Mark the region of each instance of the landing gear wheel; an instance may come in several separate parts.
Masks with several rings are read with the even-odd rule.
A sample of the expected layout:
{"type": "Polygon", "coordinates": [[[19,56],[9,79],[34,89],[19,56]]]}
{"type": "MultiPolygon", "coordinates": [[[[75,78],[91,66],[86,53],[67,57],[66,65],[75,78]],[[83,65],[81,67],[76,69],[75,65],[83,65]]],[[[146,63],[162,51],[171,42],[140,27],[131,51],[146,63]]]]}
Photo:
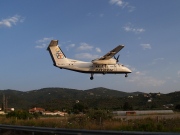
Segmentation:
{"type": "Polygon", "coordinates": [[[128,77],[127,73],[125,76],[126,77],[128,77]]]}
{"type": "Polygon", "coordinates": [[[90,81],[91,80],[95,79],[93,77],[93,73],[91,73],[90,81]]]}

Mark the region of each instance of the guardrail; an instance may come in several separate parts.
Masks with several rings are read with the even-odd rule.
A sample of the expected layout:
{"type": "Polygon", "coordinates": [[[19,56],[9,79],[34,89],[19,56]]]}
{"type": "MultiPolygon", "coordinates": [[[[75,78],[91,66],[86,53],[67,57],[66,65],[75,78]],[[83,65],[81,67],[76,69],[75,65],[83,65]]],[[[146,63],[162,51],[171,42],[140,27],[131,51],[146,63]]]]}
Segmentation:
{"type": "Polygon", "coordinates": [[[50,135],[180,135],[180,133],[164,132],[143,132],[125,131],[117,131],[99,130],[91,130],[69,129],[54,128],[38,127],[23,126],[5,125],[0,124],[0,135],[7,134],[3,131],[12,131],[13,133],[13,135],[17,133],[14,133],[18,131],[23,131],[28,132],[28,134],[36,135],[34,134],[38,133],[46,133],[50,135]]]}

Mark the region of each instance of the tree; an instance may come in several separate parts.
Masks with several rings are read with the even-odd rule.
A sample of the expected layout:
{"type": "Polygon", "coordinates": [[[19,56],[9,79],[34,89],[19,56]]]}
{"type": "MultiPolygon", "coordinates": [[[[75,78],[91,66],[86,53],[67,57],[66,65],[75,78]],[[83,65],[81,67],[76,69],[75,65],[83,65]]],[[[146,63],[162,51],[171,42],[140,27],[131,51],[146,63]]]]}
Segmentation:
{"type": "Polygon", "coordinates": [[[73,107],[73,112],[77,114],[80,113],[85,113],[87,109],[87,108],[84,104],[80,103],[76,103],[73,107]]]}
{"type": "Polygon", "coordinates": [[[19,111],[15,111],[9,112],[6,116],[6,118],[10,118],[23,119],[23,120],[35,118],[35,119],[39,118],[39,114],[38,113],[32,114],[30,114],[30,113],[26,111],[18,110],[19,111]]]}
{"type": "Polygon", "coordinates": [[[128,102],[125,102],[123,106],[123,110],[133,110],[132,104],[131,106],[128,102]]]}
{"type": "Polygon", "coordinates": [[[180,104],[178,104],[175,106],[175,110],[176,110],[180,111],[180,104]]]}
{"type": "Polygon", "coordinates": [[[13,112],[9,112],[6,116],[6,118],[12,118],[13,117],[19,119],[25,119],[23,120],[27,119],[31,119],[33,116],[27,112],[25,111],[11,111],[13,112]]]}

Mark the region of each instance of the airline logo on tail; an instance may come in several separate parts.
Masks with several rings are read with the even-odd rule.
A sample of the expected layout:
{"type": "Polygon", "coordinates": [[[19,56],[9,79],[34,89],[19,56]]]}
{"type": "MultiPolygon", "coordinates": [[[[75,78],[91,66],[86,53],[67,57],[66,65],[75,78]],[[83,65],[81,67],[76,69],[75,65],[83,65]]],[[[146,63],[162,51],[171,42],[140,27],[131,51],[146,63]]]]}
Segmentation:
{"type": "Polygon", "coordinates": [[[59,48],[56,50],[56,57],[59,59],[63,59],[64,57],[63,53],[61,52],[59,48]]]}

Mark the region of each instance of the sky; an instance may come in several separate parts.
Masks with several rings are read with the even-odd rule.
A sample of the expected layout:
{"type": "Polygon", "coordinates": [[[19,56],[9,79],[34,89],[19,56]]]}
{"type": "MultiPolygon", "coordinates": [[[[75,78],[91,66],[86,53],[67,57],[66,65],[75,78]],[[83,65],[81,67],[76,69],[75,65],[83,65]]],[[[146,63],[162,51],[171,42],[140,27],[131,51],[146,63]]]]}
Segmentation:
{"type": "Polygon", "coordinates": [[[137,91],[146,92],[155,92],[168,93],[180,90],[180,36],[180,0],[151,0],[147,1],[141,0],[55,0],[33,0],[29,1],[19,0],[0,0],[0,60],[1,64],[0,69],[0,90],[12,89],[15,90],[26,91],[50,87],[72,88],[74,89],[85,90],[98,87],[103,87],[126,92],[133,92],[137,91]],[[46,49],[52,39],[59,40],[59,45],[68,58],[75,59],[87,62],[104,55],[111,50],[121,44],[126,46],[117,54],[120,54],[120,62],[132,70],[132,73],[126,78],[122,75],[94,75],[94,80],[90,80],[90,74],[86,74],[64,70],[54,67],[48,51],[46,49]]]}

